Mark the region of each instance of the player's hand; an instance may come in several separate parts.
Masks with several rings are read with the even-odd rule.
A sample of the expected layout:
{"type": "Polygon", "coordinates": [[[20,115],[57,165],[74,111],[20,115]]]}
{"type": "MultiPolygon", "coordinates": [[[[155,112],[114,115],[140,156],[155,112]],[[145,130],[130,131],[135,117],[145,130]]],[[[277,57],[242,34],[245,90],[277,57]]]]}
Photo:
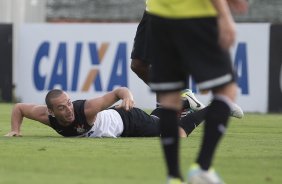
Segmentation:
{"type": "Polygon", "coordinates": [[[134,104],[135,104],[133,99],[131,98],[126,98],[124,99],[123,99],[121,104],[118,105],[114,108],[122,108],[127,111],[131,110],[134,106],[134,104]]]}
{"type": "Polygon", "coordinates": [[[247,1],[245,0],[227,0],[229,6],[231,11],[236,14],[243,14],[247,12],[248,10],[249,5],[247,1]]]}
{"type": "Polygon", "coordinates": [[[8,133],[4,136],[9,137],[21,137],[22,136],[20,132],[12,131],[8,133]]]}
{"type": "Polygon", "coordinates": [[[234,44],[236,35],[235,26],[235,24],[232,18],[233,17],[227,17],[225,16],[221,17],[222,16],[218,17],[219,35],[219,43],[221,47],[225,50],[229,50],[232,45],[234,44]]]}

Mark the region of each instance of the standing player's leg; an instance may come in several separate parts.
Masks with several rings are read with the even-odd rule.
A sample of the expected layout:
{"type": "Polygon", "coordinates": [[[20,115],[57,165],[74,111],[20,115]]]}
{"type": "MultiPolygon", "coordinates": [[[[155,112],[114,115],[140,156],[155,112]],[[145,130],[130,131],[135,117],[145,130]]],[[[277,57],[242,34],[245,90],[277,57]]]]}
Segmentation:
{"type": "Polygon", "coordinates": [[[150,43],[153,51],[152,66],[150,72],[150,81],[149,85],[154,92],[158,93],[161,106],[159,109],[160,126],[161,136],[161,143],[167,168],[168,183],[176,181],[179,183],[182,180],[179,163],[179,146],[178,123],[179,119],[178,114],[182,107],[180,91],[185,88],[186,80],[186,75],[181,72],[180,59],[176,56],[175,58],[175,52],[171,49],[173,37],[170,37],[166,29],[167,26],[166,19],[163,23],[162,19],[156,16],[150,15],[150,19],[149,34],[152,39],[150,43]]]}
{"type": "Polygon", "coordinates": [[[198,166],[193,166],[189,174],[188,179],[189,182],[194,183],[205,180],[211,183],[223,183],[220,178],[215,175],[210,169],[217,147],[227,128],[228,121],[236,94],[236,88],[235,77],[230,59],[229,53],[222,48],[218,43],[217,36],[217,19],[205,19],[199,24],[195,19],[195,30],[197,28],[203,30],[202,26],[205,22],[209,27],[209,38],[205,37],[207,35],[199,35],[197,30],[197,35],[207,38],[206,40],[197,44],[201,45],[193,52],[198,52],[197,57],[196,55],[197,62],[194,62],[194,65],[191,71],[193,77],[197,83],[200,90],[212,90],[213,98],[208,107],[205,117],[204,133],[201,147],[196,163],[198,166]],[[199,70],[204,75],[200,75],[199,70]],[[207,55],[203,55],[204,52],[207,55]]]}
{"type": "Polygon", "coordinates": [[[232,101],[235,97],[236,85],[235,83],[231,83],[226,85],[222,88],[214,92],[214,98],[211,103],[206,114],[206,119],[204,129],[204,134],[200,151],[197,159],[196,164],[192,165],[188,175],[188,181],[192,183],[207,181],[211,183],[217,183],[222,184],[224,183],[218,176],[215,171],[210,169],[215,152],[218,145],[227,128],[229,115],[232,107],[232,101]]]}

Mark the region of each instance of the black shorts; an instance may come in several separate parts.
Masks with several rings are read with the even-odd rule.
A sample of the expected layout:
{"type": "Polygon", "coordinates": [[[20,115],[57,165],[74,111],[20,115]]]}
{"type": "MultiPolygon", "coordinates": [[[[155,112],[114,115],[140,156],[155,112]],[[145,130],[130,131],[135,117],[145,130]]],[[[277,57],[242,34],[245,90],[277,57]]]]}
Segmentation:
{"type": "Polygon", "coordinates": [[[136,34],[134,40],[133,48],[131,54],[131,59],[139,59],[149,64],[150,52],[148,41],[147,30],[149,18],[149,17],[145,10],[142,18],[137,28],[136,34]]]}
{"type": "Polygon", "coordinates": [[[160,126],[158,118],[149,115],[145,112],[138,108],[134,108],[129,111],[125,111],[124,109],[115,109],[120,115],[123,121],[124,126],[124,130],[121,136],[122,137],[153,137],[160,136],[160,126]]]}
{"type": "Polygon", "coordinates": [[[199,90],[213,89],[234,81],[234,74],[229,53],[223,50],[218,43],[218,29],[216,17],[203,18],[177,19],[167,19],[152,15],[149,14],[150,18],[149,24],[147,32],[150,40],[150,47],[152,50],[152,69],[150,75],[150,86],[153,91],[167,91],[180,90],[186,87],[187,74],[192,77],[198,85],[199,90]]]}

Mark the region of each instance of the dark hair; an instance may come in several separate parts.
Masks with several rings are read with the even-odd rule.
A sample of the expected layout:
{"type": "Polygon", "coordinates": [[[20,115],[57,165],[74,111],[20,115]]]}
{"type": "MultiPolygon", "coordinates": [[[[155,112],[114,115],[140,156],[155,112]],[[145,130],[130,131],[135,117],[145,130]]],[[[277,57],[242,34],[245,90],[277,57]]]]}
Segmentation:
{"type": "Polygon", "coordinates": [[[63,91],[59,89],[52,89],[54,90],[50,90],[47,94],[45,98],[45,102],[48,108],[51,109],[53,108],[53,104],[51,103],[51,99],[54,98],[56,98],[62,94],[63,94],[63,91]]]}

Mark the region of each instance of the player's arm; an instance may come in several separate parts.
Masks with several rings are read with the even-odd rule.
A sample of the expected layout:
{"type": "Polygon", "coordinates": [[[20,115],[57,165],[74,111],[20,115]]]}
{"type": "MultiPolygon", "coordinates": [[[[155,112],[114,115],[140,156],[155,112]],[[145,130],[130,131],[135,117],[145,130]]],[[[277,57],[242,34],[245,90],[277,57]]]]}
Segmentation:
{"type": "Polygon", "coordinates": [[[48,114],[48,110],[46,106],[44,105],[39,105],[23,103],[18,103],[13,107],[11,115],[11,131],[7,134],[4,136],[19,136],[21,135],[21,131],[20,131],[22,123],[24,117],[29,119],[37,121],[49,126],[48,114]]]}
{"type": "Polygon", "coordinates": [[[234,21],[227,3],[226,0],[211,0],[211,1],[218,13],[218,17],[219,35],[219,43],[223,49],[227,50],[234,44],[235,40],[236,33],[235,32],[235,23],[234,21]]]}
{"type": "Polygon", "coordinates": [[[87,100],[85,103],[85,114],[88,115],[95,115],[99,112],[108,108],[118,101],[121,100],[122,100],[121,104],[118,105],[117,108],[124,108],[125,110],[129,110],[133,108],[134,104],[134,101],[133,96],[129,89],[125,87],[120,87],[100,97],[93,99],[87,100]]]}

